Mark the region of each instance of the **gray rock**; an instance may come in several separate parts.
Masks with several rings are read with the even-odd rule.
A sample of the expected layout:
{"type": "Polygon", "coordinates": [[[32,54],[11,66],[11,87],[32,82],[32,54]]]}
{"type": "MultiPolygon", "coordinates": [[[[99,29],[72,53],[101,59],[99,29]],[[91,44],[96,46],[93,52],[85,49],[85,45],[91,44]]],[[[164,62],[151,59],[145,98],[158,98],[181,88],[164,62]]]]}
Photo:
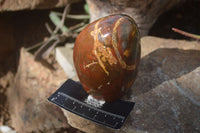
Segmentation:
{"type": "Polygon", "coordinates": [[[158,38],[152,37],[143,37],[141,43],[142,41],[142,57],[140,66],[140,70],[136,81],[132,87],[129,92],[123,99],[135,102],[136,104],[133,110],[130,114],[123,127],[119,130],[115,130],[107,128],[85,119],[79,117],[64,110],[63,111],[68,120],[69,124],[74,127],[86,132],[91,133],[117,132],[118,133],[130,133],[134,132],[139,133],[147,132],[154,133],[158,133],[162,132],[166,133],[189,132],[200,132],[200,85],[200,46],[199,42],[185,41],[165,39],[158,38]]]}
{"type": "MultiPolygon", "coordinates": [[[[195,99],[196,95],[198,95],[191,91],[198,89],[199,94],[199,84],[197,87],[195,82],[191,82],[190,88],[185,87],[183,88],[178,84],[185,84],[185,82],[182,78],[187,79],[187,83],[190,78],[194,74],[199,76],[192,77],[200,82],[200,66],[193,71],[177,79],[173,79],[168,81],[163,82],[163,83],[150,91],[142,95],[135,97],[132,99],[136,104],[136,105],[132,113],[131,113],[129,121],[126,127],[131,128],[135,130],[139,130],[151,132],[189,132],[200,132],[200,127],[199,129],[200,121],[200,100],[195,99]],[[137,113],[139,109],[140,113],[137,113]],[[188,90],[190,92],[188,95],[188,90]]],[[[125,129],[124,131],[130,131],[125,129]]]]}

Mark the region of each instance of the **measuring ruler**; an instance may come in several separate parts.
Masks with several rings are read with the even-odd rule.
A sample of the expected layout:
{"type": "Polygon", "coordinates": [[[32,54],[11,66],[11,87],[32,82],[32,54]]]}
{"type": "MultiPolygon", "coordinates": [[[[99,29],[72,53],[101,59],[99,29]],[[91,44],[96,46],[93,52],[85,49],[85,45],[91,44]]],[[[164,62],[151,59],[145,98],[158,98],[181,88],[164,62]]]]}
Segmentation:
{"type": "Polygon", "coordinates": [[[70,79],[68,79],[59,89],[48,98],[49,101],[55,104],[60,107],[64,108],[64,109],[80,116],[84,118],[105,126],[116,129],[120,129],[125,121],[128,115],[134,107],[134,103],[120,100],[114,102],[110,102],[100,101],[93,98],[85,92],[81,84],[70,79]]]}

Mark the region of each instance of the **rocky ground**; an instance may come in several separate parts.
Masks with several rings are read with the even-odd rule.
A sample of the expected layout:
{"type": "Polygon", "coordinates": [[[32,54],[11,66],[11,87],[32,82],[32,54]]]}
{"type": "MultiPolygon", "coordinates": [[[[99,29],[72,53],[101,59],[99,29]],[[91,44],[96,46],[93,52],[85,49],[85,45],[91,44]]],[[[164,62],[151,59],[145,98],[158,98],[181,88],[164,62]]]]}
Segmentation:
{"type": "MultiPolygon", "coordinates": [[[[134,108],[124,125],[117,133],[130,133],[134,132],[139,133],[143,133],[147,132],[154,133],[164,133],[191,132],[196,133],[200,132],[200,127],[199,129],[200,121],[200,76],[200,43],[196,41],[185,41],[179,40],[165,39],[154,37],[147,36],[142,38],[141,44],[142,52],[142,56],[138,76],[128,95],[124,99],[135,102],[136,103],[134,108]]],[[[65,115],[68,119],[69,124],[88,133],[102,133],[107,132],[112,133],[116,132],[116,131],[99,125],[82,118],[69,112],[64,111],[65,115]]]]}
{"type": "MultiPolygon", "coordinates": [[[[136,86],[146,83],[141,90],[136,87],[132,87],[133,95],[128,98],[137,103],[135,109],[131,114],[132,118],[128,119],[127,123],[121,132],[128,132],[134,130],[138,132],[148,131],[153,132],[165,131],[168,132],[187,132],[192,130],[194,132],[200,132],[198,127],[200,119],[199,105],[200,101],[199,84],[199,76],[200,68],[199,59],[200,43],[189,38],[177,34],[171,31],[171,26],[195,33],[200,34],[199,18],[200,16],[199,10],[200,6],[200,0],[194,0],[166,13],[159,18],[157,22],[150,31],[150,35],[166,38],[181,39],[186,39],[191,41],[166,40],[158,38],[150,37],[143,38],[143,52],[141,65],[141,69],[136,82],[136,86]],[[153,123],[148,121],[154,119],[153,123]],[[160,61],[164,64],[159,64],[160,61]],[[168,88],[166,91],[164,88],[168,88]]],[[[71,127],[67,122],[62,111],[46,102],[45,100],[67,77],[57,63],[53,62],[56,68],[57,72],[52,72],[45,68],[40,63],[34,62],[32,55],[23,50],[20,51],[21,47],[27,47],[40,41],[48,35],[44,25],[45,22],[49,22],[48,16],[49,10],[42,10],[40,11],[32,11],[8,12],[0,14],[0,34],[8,46],[0,46],[0,125],[7,125],[20,131],[35,132],[64,132],[71,133],[82,132],[72,127],[73,126],[87,132],[100,131],[104,132],[105,129],[84,121],[80,120],[81,124],[88,124],[86,129],[83,125],[75,125],[75,122],[69,116],[69,120],[71,127]],[[34,99],[36,95],[39,96],[38,100],[34,99]],[[24,126],[28,127],[25,131],[24,126]],[[43,121],[41,125],[41,117],[43,121]],[[45,88],[49,88],[47,91],[45,88]],[[21,96],[21,94],[27,94],[21,96]],[[17,103],[14,101],[20,101],[17,103]],[[42,113],[37,113],[42,111],[42,113]],[[35,116],[37,114],[41,115],[35,116]]]]}

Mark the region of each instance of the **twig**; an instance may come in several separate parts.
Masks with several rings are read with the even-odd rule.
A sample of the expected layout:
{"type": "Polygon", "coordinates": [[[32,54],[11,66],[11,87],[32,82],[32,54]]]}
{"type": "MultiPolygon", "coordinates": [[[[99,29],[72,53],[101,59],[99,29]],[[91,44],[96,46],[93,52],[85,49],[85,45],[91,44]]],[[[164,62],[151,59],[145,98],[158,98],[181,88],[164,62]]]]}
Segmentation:
{"type": "Polygon", "coordinates": [[[35,49],[41,46],[42,44],[43,46],[44,41],[42,42],[40,42],[30,47],[26,48],[27,51],[30,51],[35,49]]]}
{"type": "Polygon", "coordinates": [[[67,5],[64,10],[63,15],[61,21],[60,27],[63,27],[64,25],[65,19],[67,15],[69,12],[70,5],[67,5]]]}
{"type": "Polygon", "coordinates": [[[39,60],[44,59],[50,55],[51,51],[58,43],[62,43],[65,39],[61,39],[59,38],[63,38],[64,32],[63,30],[63,34],[59,35],[61,34],[57,34],[57,33],[59,30],[60,28],[61,30],[64,25],[65,17],[69,11],[69,6],[71,5],[67,5],[64,10],[62,19],[61,19],[60,23],[56,26],[55,30],[50,33],[52,33],[50,38],[46,41],[42,43],[44,44],[35,52],[35,60],[37,61],[41,61],[39,60]]]}
{"type": "Polygon", "coordinates": [[[63,32],[68,32],[69,31],[66,26],[63,26],[61,29],[59,25],[60,25],[61,21],[61,20],[57,15],[52,12],[50,12],[49,16],[52,22],[57,28],[58,29],[54,30],[55,34],[59,31],[57,30],[61,30],[63,32]]]}
{"type": "Polygon", "coordinates": [[[38,48],[34,55],[36,61],[39,61],[44,65],[51,69],[54,67],[46,61],[46,57],[50,57],[49,56],[51,52],[56,46],[57,44],[62,43],[66,40],[66,38],[70,36],[71,37],[76,36],[79,31],[86,26],[86,22],[85,22],[89,17],[89,15],[68,15],[69,11],[70,5],[67,5],[64,9],[61,20],[58,14],[61,15],[61,14],[55,12],[51,12],[50,14],[50,18],[56,27],[53,31],[47,22],[45,25],[46,27],[51,36],[48,39],[41,42],[27,49],[27,50],[31,50],[37,48],[38,48]],[[64,25],[66,17],[70,17],[74,19],[82,19],[86,20],[82,22],[81,23],[74,26],[70,27],[69,28],[64,25]],[[61,33],[59,32],[60,30],[61,32],[61,33]]]}
{"type": "Polygon", "coordinates": [[[56,35],[56,40],[52,43],[53,44],[49,46],[46,50],[43,55],[44,57],[48,57],[51,52],[55,47],[58,43],[61,43],[65,41],[66,39],[65,35],[61,36],[62,35],[58,35],[57,37],[56,35]]]}
{"type": "MultiPolygon", "coordinates": [[[[56,28],[54,31],[54,33],[57,33],[59,29],[61,29],[64,25],[65,20],[66,16],[69,12],[69,9],[70,5],[67,5],[64,10],[62,18],[60,23],[56,28]]],[[[62,31],[63,33],[67,31],[62,31]]],[[[69,31],[68,30],[68,32],[69,32],[69,31]]]]}
{"type": "Polygon", "coordinates": [[[41,59],[44,59],[45,58],[44,54],[45,56],[45,52],[52,43],[52,41],[56,40],[54,38],[54,36],[51,36],[47,41],[43,42],[43,45],[35,52],[34,57],[35,55],[35,60],[38,61],[41,59]]]}
{"type": "Polygon", "coordinates": [[[90,15],[73,15],[69,14],[68,16],[67,14],[67,18],[74,19],[82,19],[80,20],[85,19],[90,19],[90,15]]]}
{"type": "Polygon", "coordinates": [[[45,25],[49,33],[52,34],[53,32],[53,31],[50,27],[48,23],[45,23],[45,25]]]}
{"type": "Polygon", "coordinates": [[[200,35],[192,34],[188,32],[186,32],[182,30],[176,28],[172,28],[173,31],[183,35],[187,37],[193,38],[199,40],[200,40],[200,35]]]}
{"type": "Polygon", "coordinates": [[[82,22],[80,23],[70,27],[68,28],[72,31],[75,30],[86,25],[85,22],[82,22]]]}
{"type": "MultiPolygon", "coordinates": [[[[86,19],[90,19],[90,15],[83,15],[85,14],[79,15],[75,15],[69,14],[65,17],[71,19],[75,19],[79,20],[80,19],[81,20],[86,19]]],[[[56,12],[52,12],[59,16],[62,16],[62,13],[56,12]]]]}
{"type": "Polygon", "coordinates": [[[69,5],[67,5],[64,10],[63,15],[62,13],[62,17],[61,21],[60,19],[55,12],[51,12],[49,16],[52,21],[56,27],[57,28],[53,31],[55,35],[60,29],[62,32],[62,33],[69,32],[71,31],[64,25],[65,18],[69,11],[69,5]]]}
{"type": "Polygon", "coordinates": [[[87,25],[85,25],[81,27],[73,31],[77,33],[83,30],[87,25]]]}

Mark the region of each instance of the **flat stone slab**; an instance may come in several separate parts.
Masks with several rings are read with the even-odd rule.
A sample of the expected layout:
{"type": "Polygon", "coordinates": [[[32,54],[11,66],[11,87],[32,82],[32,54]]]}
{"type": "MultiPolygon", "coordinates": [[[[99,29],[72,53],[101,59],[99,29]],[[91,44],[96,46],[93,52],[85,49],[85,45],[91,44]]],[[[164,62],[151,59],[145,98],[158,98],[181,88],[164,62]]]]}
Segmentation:
{"type": "Polygon", "coordinates": [[[107,128],[68,112],[64,110],[63,111],[68,120],[68,123],[72,126],[88,133],[103,133],[105,132],[110,133],[114,132],[121,133],[133,133],[131,132],[141,133],[148,132],[153,133],[157,133],[164,132],[162,133],[193,132],[195,133],[200,132],[200,62],[200,43],[195,41],[186,41],[178,40],[164,39],[153,37],[143,37],[141,41],[142,51],[142,56],[139,73],[135,83],[134,84],[127,95],[123,99],[135,102],[136,104],[133,110],[130,114],[123,127],[119,130],[115,130],[107,128]]]}
{"type": "Polygon", "coordinates": [[[198,94],[200,91],[200,85],[195,86],[196,82],[190,82],[190,84],[195,87],[190,88],[186,87],[183,88],[180,84],[185,84],[192,75],[197,74],[199,75],[194,78],[200,80],[200,67],[199,67],[187,75],[185,75],[180,78],[167,81],[164,82],[160,85],[148,92],[132,99],[136,104],[135,108],[131,114],[129,120],[125,126],[122,130],[128,132],[132,130],[138,130],[150,132],[169,132],[173,133],[182,132],[200,132],[200,100],[195,97],[196,93],[195,95],[192,91],[198,89],[198,94]],[[188,80],[183,80],[182,78],[187,79],[188,80]],[[190,90],[190,93],[186,92],[190,90]]]}
{"type": "Polygon", "coordinates": [[[57,61],[63,69],[68,77],[72,79],[78,78],[77,77],[76,72],[74,67],[73,60],[73,49],[72,45],[74,44],[67,44],[66,46],[62,47],[57,47],[55,50],[55,56],[57,61]]]}

